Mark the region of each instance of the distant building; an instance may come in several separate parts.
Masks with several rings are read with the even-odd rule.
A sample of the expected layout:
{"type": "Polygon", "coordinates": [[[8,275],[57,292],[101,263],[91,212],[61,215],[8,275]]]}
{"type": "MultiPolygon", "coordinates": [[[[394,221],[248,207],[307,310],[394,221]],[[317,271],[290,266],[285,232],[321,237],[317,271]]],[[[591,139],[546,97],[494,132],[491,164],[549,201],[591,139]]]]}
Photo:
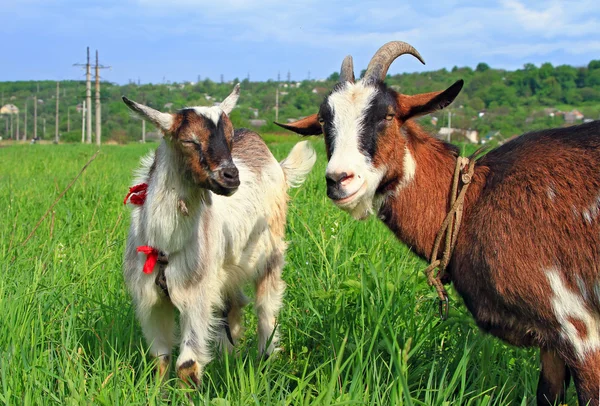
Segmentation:
{"type": "Polygon", "coordinates": [[[267,121],[263,119],[252,119],[250,120],[249,121],[250,125],[254,127],[261,127],[266,125],[267,123],[267,121]]]}
{"type": "Polygon", "coordinates": [[[499,138],[501,135],[500,131],[495,131],[493,130],[486,133],[486,135],[481,138],[480,142],[483,144],[488,142],[494,139],[495,138],[499,138]]]}
{"type": "Polygon", "coordinates": [[[457,129],[446,127],[441,127],[438,132],[438,138],[446,140],[450,140],[451,138],[452,132],[453,134],[456,130],[457,129]]]}
{"type": "Polygon", "coordinates": [[[0,114],[9,114],[7,115],[17,114],[19,113],[19,109],[13,104],[6,104],[0,108],[0,114]]]}
{"type": "Polygon", "coordinates": [[[580,112],[579,111],[574,109],[570,112],[565,112],[564,115],[565,122],[568,124],[572,124],[576,121],[581,121],[584,119],[584,115],[580,112]]]}
{"type": "Polygon", "coordinates": [[[474,130],[466,130],[464,134],[466,139],[470,142],[475,144],[479,142],[479,135],[478,131],[474,130]]]}
{"type": "Polygon", "coordinates": [[[467,130],[445,127],[441,127],[438,132],[438,138],[449,141],[453,139],[456,141],[465,141],[473,143],[479,143],[479,135],[478,131],[469,129],[467,130]]]}
{"type": "Polygon", "coordinates": [[[148,133],[147,131],[145,136],[147,141],[159,141],[161,140],[163,136],[161,132],[157,131],[149,131],[148,133]]]}

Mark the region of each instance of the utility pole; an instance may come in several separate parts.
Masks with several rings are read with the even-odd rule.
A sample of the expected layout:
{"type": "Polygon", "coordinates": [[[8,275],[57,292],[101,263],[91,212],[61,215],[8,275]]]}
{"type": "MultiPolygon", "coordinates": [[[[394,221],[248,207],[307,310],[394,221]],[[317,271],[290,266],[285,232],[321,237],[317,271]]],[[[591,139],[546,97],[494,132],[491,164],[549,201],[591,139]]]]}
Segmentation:
{"type": "MultiPolygon", "coordinates": [[[[90,66],[89,45],[87,48],[87,64],[75,64],[72,66],[85,66],[86,70],[86,105],[91,109],[91,75],[90,66]]],[[[91,143],[92,123],[90,111],[87,116],[87,143],[91,143]]]]}
{"type": "Polygon", "coordinates": [[[146,121],[144,120],[142,120],[142,143],[145,143],[146,141],[146,121]]]}
{"type": "Polygon", "coordinates": [[[288,69],[287,78],[287,82],[290,83],[291,81],[291,74],[289,70],[288,69]]]}
{"type": "Polygon", "coordinates": [[[87,144],[91,144],[92,123],[91,108],[91,77],[90,66],[89,47],[87,47],[87,53],[86,76],[86,104],[90,110],[86,117],[87,121],[86,123],[87,133],[87,144]]]}
{"type": "Polygon", "coordinates": [[[20,120],[20,112],[17,112],[17,116],[16,131],[16,140],[18,141],[20,138],[20,130],[19,126],[20,120]]]}
{"type": "Polygon", "coordinates": [[[279,106],[279,87],[277,87],[276,92],[276,98],[275,115],[275,121],[278,122],[279,106]]]}
{"type": "Polygon", "coordinates": [[[82,138],[81,142],[84,143],[85,141],[85,126],[86,108],[86,104],[85,99],[82,104],[82,138]]]}
{"type": "Polygon", "coordinates": [[[111,67],[109,66],[99,65],[98,50],[96,50],[95,80],[95,89],[96,93],[95,95],[96,133],[96,143],[99,147],[101,144],[101,111],[100,88],[100,80],[99,69],[106,69],[111,67]]]}
{"type": "MultiPolygon", "coordinates": [[[[36,140],[37,140],[37,97],[37,91],[36,94],[34,97],[34,126],[33,139],[36,140]]],[[[39,90],[39,84],[38,86],[38,92],[39,90]]]]}
{"type": "Polygon", "coordinates": [[[451,123],[451,113],[452,112],[448,111],[448,125],[449,129],[448,134],[448,140],[446,141],[450,142],[451,140],[451,134],[452,130],[451,123]]]}
{"type": "Polygon", "coordinates": [[[55,121],[55,143],[58,144],[59,140],[59,98],[60,92],[59,85],[59,81],[57,81],[56,84],[56,100],[55,121]]]}
{"type": "Polygon", "coordinates": [[[67,107],[67,132],[70,132],[70,107],[67,107]]]}
{"type": "Polygon", "coordinates": [[[23,140],[26,141],[27,139],[27,119],[28,113],[27,115],[28,109],[28,101],[26,98],[25,103],[25,107],[24,126],[24,135],[23,140]]]}

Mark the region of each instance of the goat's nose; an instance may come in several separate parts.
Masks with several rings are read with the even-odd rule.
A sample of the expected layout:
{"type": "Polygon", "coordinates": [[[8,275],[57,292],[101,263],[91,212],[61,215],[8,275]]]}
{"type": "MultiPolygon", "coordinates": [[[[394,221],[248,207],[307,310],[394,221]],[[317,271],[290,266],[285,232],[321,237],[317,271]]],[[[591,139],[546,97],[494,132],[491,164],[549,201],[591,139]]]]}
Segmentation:
{"type": "Polygon", "coordinates": [[[234,167],[228,167],[221,169],[220,173],[223,179],[227,181],[233,181],[237,179],[239,175],[239,171],[238,171],[237,167],[233,166],[234,167]]]}
{"type": "Polygon", "coordinates": [[[343,185],[354,178],[354,174],[353,173],[343,172],[333,172],[329,173],[326,173],[326,181],[327,185],[331,185],[332,186],[339,183],[343,185]]]}

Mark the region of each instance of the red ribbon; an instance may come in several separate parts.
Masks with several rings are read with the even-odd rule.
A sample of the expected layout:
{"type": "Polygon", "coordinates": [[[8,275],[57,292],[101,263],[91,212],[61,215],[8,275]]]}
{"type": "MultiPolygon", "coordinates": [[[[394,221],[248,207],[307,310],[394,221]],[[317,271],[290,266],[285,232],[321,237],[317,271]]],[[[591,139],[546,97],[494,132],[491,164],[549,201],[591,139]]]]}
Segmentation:
{"type": "Polygon", "coordinates": [[[136,251],[146,254],[147,257],[142,271],[146,274],[150,274],[152,273],[158,259],[158,255],[159,253],[157,249],[149,246],[139,246],[136,251]]]}
{"type": "Polygon", "coordinates": [[[128,200],[135,205],[143,205],[146,199],[147,193],[148,183],[142,183],[129,188],[129,191],[124,200],[124,204],[126,204],[128,200]]]}

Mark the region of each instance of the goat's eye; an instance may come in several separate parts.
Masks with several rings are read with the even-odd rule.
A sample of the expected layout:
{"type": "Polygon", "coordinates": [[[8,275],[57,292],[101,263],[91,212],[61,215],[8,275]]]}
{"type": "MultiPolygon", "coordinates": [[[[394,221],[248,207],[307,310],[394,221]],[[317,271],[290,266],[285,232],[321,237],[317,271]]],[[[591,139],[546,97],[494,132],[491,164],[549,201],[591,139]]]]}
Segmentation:
{"type": "Polygon", "coordinates": [[[385,118],[385,120],[389,121],[393,120],[394,116],[394,114],[387,114],[385,118]]]}
{"type": "Polygon", "coordinates": [[[190,145],[197,144],[197,142],[193,140],[182,140],[181,143],[184,144],[190,145]]]}
{"type": "Polygon", "coordinates": [[[319,117],[318,120],[319,124],[323,125],[325,121],[322,117],[319,117]]]}

